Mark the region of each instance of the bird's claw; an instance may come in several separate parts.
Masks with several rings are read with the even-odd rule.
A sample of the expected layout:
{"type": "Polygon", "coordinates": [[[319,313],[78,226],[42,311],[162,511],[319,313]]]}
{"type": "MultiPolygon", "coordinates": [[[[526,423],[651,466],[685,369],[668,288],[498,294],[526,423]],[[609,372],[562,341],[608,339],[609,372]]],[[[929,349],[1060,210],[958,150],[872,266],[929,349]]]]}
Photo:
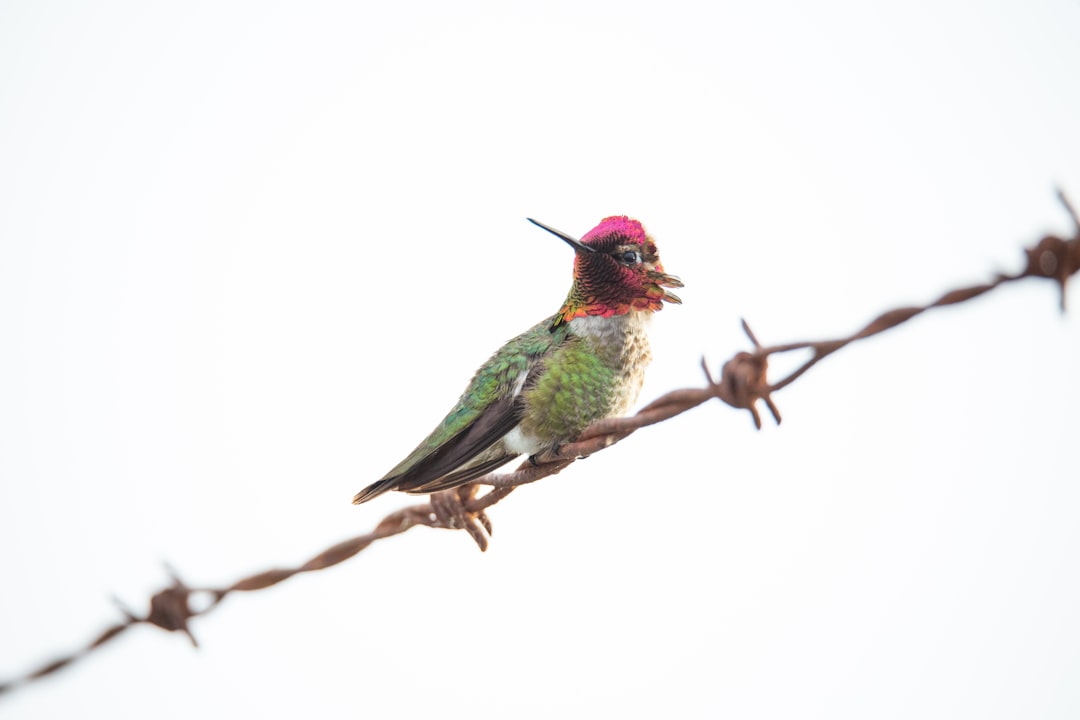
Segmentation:
{"type": "Polygon", "coordinates": [[[478,485],[471,483],[460,487],[432,494],[430,500],[437,527],[452,529],[463,529],[470,535],[481,551],[486,551],[493,528],[490,520],[484,511],[469,511],[465,505],[474,498],[479,489],[478,485]]]}
{"type": "Polygon", "coordinates": [[[548,448],[532,455],[528,457],[529,464],[533,467],[538,467],[564,458],[561,454],[564,443],[556,442],[548,448]]]}

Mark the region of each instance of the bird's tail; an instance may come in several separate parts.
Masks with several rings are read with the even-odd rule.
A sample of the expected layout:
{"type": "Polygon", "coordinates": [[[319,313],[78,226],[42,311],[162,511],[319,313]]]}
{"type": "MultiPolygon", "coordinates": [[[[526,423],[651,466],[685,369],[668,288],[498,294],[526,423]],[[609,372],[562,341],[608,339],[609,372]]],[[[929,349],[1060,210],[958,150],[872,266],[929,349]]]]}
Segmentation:
{"type": "Polygon", "coordinates": [[[385,478],[368,486],[356,494],[353,499],[353,504],[361,504],[388,491],[395,489],[399,478],[394,477],[390,478],[385,478]]]}

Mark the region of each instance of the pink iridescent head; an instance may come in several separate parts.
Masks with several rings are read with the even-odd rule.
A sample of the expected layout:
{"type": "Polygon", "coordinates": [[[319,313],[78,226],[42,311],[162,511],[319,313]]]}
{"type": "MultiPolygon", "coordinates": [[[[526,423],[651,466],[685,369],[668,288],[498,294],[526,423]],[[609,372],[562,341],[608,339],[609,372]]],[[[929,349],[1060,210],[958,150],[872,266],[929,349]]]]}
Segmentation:
{"type": "Polygon", "coordinates": [[[655,242],[647,233],[641,223],[626,216],[612,216],[605,219],[579,240],[531,219],[533,223],[560,237],[575,249],[574,282],[566,301],[559,314],[559,321],[594,315],[607,317],[629,313],[634,310],[652,312],[662,309],[663,302],[680,303],[680,298],[664,288],[682,287],[683,283],[676,277],[665,273],[660,261],[655,242]]]}

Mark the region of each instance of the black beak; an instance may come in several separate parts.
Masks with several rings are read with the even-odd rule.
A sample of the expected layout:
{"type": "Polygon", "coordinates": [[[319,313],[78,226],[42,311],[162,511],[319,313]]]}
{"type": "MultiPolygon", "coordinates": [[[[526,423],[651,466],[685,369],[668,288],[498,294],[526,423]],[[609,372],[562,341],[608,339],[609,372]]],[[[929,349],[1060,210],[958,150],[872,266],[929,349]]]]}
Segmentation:
{"type": "Polygon", "coordinates": [[[593,248],[585,245],[578,240],[569,235],[544,224],[531,218],[527,218],[528,221],[549,232],[562,239],[578,252],[593,253],[597,251],[593,248]]]}

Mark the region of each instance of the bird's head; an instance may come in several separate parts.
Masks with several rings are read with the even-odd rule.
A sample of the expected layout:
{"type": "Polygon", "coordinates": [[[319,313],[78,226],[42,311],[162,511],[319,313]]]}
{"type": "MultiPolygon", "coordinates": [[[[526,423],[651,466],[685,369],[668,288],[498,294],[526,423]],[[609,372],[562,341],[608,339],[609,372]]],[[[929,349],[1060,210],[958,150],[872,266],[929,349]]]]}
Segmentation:
{"type": "Polygon", "coordinates": [[[661,309],[664,302],[681,303],[680,299],[666,288],[680,288],[684,285],[677,277],[665,273],[659,258],[655,241],[649,236],[640,222],[626,216],[612,216],[603,220],[579,240],[534,220],[530,221],[564,240],[575,249],[574,282],[556,322],[566,322],[576,317],[593,316],[609,317],[628,313],[635,310],[653,312],[661,309]]]}

